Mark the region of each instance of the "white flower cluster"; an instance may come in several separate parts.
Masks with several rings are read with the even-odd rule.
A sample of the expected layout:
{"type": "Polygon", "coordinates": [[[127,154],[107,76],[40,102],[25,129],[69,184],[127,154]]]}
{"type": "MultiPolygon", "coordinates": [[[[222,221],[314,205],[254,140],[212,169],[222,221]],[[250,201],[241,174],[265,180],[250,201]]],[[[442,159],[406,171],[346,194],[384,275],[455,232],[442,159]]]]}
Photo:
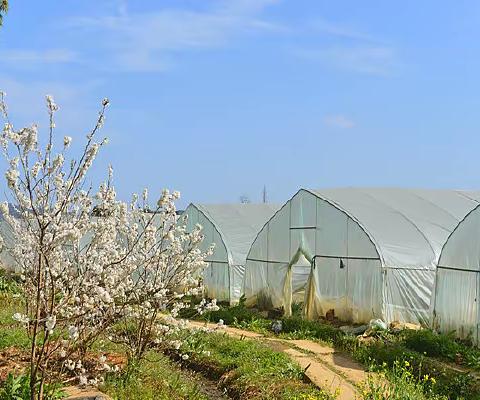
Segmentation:
{"type": "Polygon", "coordinates": [[[195,306],[195,308],[200,315],[201,315],[206,312],[211,311],[217,311],[220,309],[218,308],[216,299],[214,299],[209,302],[205,299],[202,299],[200,303],[195,306]]]}

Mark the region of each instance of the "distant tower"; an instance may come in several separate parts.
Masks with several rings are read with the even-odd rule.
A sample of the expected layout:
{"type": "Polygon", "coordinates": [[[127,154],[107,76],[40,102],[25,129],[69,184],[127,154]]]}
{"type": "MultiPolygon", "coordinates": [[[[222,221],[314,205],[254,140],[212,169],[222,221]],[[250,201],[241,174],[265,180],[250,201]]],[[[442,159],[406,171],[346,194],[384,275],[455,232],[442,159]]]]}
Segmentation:
{"type": "Polygon", "coordinates": [[[263,203],[267,203],[267,194],[266,185],[264,185],[262,195],[263,203]]]}

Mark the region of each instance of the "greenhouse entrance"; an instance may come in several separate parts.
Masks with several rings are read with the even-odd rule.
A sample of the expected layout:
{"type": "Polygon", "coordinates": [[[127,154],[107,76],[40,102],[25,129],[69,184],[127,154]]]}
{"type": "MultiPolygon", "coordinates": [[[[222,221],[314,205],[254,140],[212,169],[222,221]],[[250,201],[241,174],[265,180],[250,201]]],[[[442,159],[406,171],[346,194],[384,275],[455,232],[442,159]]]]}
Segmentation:
{"type": "Polygon", "coordinates": [[[306,290],[312,269],[311,257],[300,247],[297,251],[288,265],[284,283],[284,312],[286,316],[292,315],[292,305],[295,304],[305,303],[306,299],[306,290]]]}

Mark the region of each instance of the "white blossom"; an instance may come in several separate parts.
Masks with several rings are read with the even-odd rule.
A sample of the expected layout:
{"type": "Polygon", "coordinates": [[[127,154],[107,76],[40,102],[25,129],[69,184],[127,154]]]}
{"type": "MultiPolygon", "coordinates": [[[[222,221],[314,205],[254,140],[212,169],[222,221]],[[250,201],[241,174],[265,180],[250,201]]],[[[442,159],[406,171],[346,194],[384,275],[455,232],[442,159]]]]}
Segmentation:
{"type": "Polygon", "coordinates": [[[73,340],[74,340],[78,339],[79,335],[79,333],[78,328],[74,326],[70,326],[68,329],[69,338],[73,340]]]}
{"type": "Polygon", "coordinates": [[[72,137],[68,136],[64,136],[63,143],[65,148],[68,148],[70,145],[72,141],[72,137]]]}
{"type": "Polygon", "coordinates": [[[79,376],[79,385],[82,386],[86,386],[88,384],[88,380],[86,376],[82,374],[82,375],[79,376]]]}
{"type": "Polygon", "coordinates": [[[14,313],[12,317],[14,320],[23,324],[27,324],[29,323],[29,319],[27,315],[23,314],[16,312],[18,313],[14,313]]]}
{"type": "Polygon", "coordinates": [[[56,324],[56,317],[55,315],[51,315],[46,318],[45,324],[47,331],[51,334],[52,334],[56,324]]]}

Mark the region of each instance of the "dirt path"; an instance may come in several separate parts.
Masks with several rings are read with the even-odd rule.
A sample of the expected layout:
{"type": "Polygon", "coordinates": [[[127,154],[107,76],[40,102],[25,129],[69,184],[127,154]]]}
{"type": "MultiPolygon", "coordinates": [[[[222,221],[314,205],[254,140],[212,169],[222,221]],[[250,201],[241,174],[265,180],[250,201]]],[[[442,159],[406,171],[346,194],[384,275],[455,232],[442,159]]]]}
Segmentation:
{"type": "Polygon", "coordinates": [[[355,361],[345,353],[338,352],[334,349],[309,340],[290,340],[267,337],[261,334],[227,326],[220,327],[215,324],[194,321],[190,321],[190,325],[198,328],[204,327],[228,334],[233,337],[240,338],[246,338],[254,340],[261,340],[275,350],[283,352],[287,354],[303,368],[306,369],[305,373],[310,380],[318,387],[322,389],[338,395],[337,399],[342,400],[351,400],[361,398],[357,386],[366,379],[368,375],[360,364],[355,361]]]}
{"type": "Polygon", "coordinates": [[[197,388],[199,392],[205,396],[210,400],[229,400],[230,398],[225,392],[218,387],[217,383],[205,377],[201,373],[182,368],[180,371],[182,378],[186,380],[191,382],[195,382],[197,388]]]}
{"type": "Polygon", "coordinates": [[[71,386],[64,389],[67,395],[66,400],[112,400],[109,396],[99,391],[95,388],[91,387],[83,388],[76,386],[71,386]]]}

